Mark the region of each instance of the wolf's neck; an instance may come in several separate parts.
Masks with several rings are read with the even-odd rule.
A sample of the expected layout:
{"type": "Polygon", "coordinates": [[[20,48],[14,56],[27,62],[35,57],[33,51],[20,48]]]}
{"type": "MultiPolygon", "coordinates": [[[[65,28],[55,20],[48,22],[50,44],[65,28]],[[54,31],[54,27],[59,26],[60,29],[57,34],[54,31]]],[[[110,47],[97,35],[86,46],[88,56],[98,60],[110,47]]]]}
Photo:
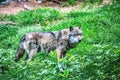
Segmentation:
{"type": "Polygon", "coordinates": [[[77,45],[74,43],[70,43],[70,41],[68,41],[68,46],[71,48],[73,48],[77,45]]]}

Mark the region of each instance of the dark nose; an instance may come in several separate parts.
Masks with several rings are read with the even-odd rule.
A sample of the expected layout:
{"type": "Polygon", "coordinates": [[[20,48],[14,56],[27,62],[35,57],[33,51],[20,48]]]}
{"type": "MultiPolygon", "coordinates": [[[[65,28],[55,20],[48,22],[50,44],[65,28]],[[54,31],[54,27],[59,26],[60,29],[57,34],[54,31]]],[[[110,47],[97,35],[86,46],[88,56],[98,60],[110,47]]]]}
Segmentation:
{"type": "Polygon", "coordinates": [[[78,41],[81,42],[81,40],[78,41]]]}

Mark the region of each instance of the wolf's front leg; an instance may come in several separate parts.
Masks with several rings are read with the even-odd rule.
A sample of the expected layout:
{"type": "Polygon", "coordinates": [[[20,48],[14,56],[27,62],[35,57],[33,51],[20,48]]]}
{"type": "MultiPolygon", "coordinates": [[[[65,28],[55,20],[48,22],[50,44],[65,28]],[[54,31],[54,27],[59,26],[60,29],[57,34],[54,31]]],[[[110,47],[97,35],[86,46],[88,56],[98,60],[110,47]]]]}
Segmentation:
{"type": "Polygon", "coordinates": [[[59,49],[58,47],[57,52],[58,64],[60,61],[60,59],[64,58],[66,55],[66,51],[64,49],[60,48],[59,49]]]}
{"type": "Polygon", "coordinates": [[[65,64],[63,63],[65,62],[61,62],[61,59],[65,57],[66,53],[66,51],[62,50],[64,49],[58,48],[57,51],[58,64],[58,68],[59,68],[61,72],[65,72],[64,71],[66,68],[65,64]]]}

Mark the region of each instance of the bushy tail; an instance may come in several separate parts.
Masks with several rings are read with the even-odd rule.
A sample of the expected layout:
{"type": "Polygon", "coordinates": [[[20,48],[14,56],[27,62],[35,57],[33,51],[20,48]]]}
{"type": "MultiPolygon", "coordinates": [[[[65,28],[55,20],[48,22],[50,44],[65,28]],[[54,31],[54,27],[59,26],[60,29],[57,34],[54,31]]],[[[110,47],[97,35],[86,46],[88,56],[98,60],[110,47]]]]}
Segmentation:
{"type": "MultiPolygon", "coordinates": [[[[15,61],[17,61],[23,56],[25,51],[22,45],[20,45],[19,46],[15,56],[15,61]]],[[[21,44],[25,41],[25,35],[24,35],[21,40],[20,43],[21,44]]]]}

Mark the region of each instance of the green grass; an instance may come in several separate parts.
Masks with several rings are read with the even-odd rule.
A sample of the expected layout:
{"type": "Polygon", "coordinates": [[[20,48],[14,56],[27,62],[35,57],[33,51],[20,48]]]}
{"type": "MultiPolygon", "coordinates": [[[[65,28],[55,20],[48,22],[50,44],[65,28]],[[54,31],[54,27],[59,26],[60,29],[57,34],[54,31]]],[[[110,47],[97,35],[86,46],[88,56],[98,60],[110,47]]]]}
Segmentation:
{"type": "Polygon", "coordinates": [[[56,9],[44,8],[45,9],[40,8],[39,9],[28,11],[22,11],[16,15],[12,15],[6,16],[8,15],[1,15],[0,17],[2,18],[0,20],[5,20],[5,21],[9,20],[19,24],[20,26],[24,26],[22,25],[26,26],[36,24],[40,24],[46,26],[48,23],[49,21],[49,23],[54,20],[54,21],[60,19],[61,17],[59,11],[55,10],[56,9]]]}
{"type": "Polygon", "coordinates": [[[16,15],[11,15],[6,18],[3,19],[6,20],[11,20],[16,22],[22,26],[10,26],[0,25],[0,41],[1,39],[0,48],[0,63],[2,63],[5,68],[5,70],[4,74],[0,74],[0,80],[9,80],[7,79],[16,80],[25,80],[23,79],[30,80],[97,80],[95,79],[102,80],[119,80],[120,78],[120,67],[119,69],[120,63],[120,17],[120,13],[119,8],[120,10],[120,5],[116,3],[117,4],[107,5],[102,8],[98,8],[95,10],[93,12],[91,8],[87,9],[91,11],[85,11],[80,9],[74,12],[74,11],[64,14],[66,13],[60,13],[60,12],[53,9],[38,9],[34,11],[22,12],[16,15]],[[14,62],[14,58],[20,39],[25,33],[33,31],[49,31],[60,30],[72,26],[76,27],[81,25],[82,26],[83,34],[84,38],[82,42],[79,44],[73,49],[67,52],[67,54],[66,58],[62,60],[63,62],[67,64],[67,68],[64,73],[60,72],[57,66],[57,63],[56,52],[53,52],[51,55],[38,53],[34,58],[32,61],[26,61],[22,58],[18,63],[14,62]],[[31,26],[29,26],[35,24],[38,23],[42,24],[42,29],[41,27],[37,27],[31,26]],[[56,20],[58,23],[54,24],[56,20]]]}

